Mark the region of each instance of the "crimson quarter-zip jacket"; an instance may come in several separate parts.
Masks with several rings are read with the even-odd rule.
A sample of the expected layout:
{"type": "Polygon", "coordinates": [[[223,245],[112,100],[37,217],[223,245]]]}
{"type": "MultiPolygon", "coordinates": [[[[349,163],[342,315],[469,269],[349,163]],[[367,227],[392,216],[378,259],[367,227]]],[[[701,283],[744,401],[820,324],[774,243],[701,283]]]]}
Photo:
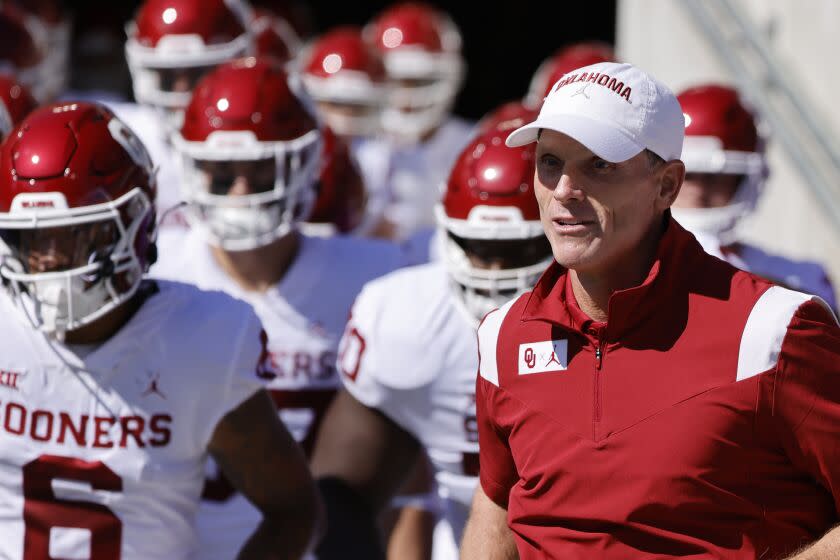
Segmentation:
{"type": "Polygon", "coordinates": [[[840,518],[840,330],[831,311],[818,298],[779,287],[706,254],[691,234],[669,218],[649,275],[640,286],[615,293],[609,301],[607,323],[595,323],[577,307],[566,270],[554,262],[532,290],[487,316],[479,330],[480,369],[477,384],[477,410],[480,440],[480,481],[487,496],[506,509],[522,560],[697,558],[780,559],[824,535],[840,518]]]}

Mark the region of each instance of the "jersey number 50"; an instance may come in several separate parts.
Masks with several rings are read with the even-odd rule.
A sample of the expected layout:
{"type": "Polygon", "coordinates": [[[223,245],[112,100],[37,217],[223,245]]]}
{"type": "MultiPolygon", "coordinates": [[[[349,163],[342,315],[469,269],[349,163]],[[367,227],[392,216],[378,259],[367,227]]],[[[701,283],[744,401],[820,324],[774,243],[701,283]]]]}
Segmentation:
{"type": "Polygon", "coordinates": [[[121,478],[102,462],[50,455],[42,455],[23,466],[24,519],[25,529],[23,559],[28,560],[39,560],[53,558],[50,553],[50,531],[54,528],[85,529],[90,532],[90,560],[119,560],[121,552],[122,525],[120,519],[108,508],[100,504],[82,501],[57,499],[53,490],[52,481],[58,479],[88,483],[93,490],[122,491],[121,478]]]}

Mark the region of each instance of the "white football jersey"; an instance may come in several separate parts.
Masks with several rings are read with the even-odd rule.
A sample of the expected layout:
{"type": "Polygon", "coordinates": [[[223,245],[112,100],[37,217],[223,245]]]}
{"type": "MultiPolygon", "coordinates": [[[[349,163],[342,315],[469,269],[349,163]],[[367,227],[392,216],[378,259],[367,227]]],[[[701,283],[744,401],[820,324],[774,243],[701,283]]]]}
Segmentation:
{"type": "Polygon", "coordinates": [[[753,273],[792,289],[818,296],[828,303],[833,310],[838,310],[834,288],[824,267],[816,262],[797,261],[778,255],[772,255],[757,247],[746,243],[738,243],[730,247],[722,248],[717,240],[709,236],[695,234],[705,251],[724,260],[739,268],[753,273]]]}
{"type": "Polygon", "coordinates": [[[167,131],[164,119],[153,107],[134,103],[106,102],[105,103],[140,139],[148,151],[156,170],[157,186],[156,211],[161,228],[176,227],[186,229],[188,225],[184,211],[180,208],[173,210],[182,200],[180,167],[173,148],[166,138],[167,131]]]}
{"type": "Polygon", "coordinates": [[[418,230],[435,225],[434,208],[441,196],[441,187],[448,178],[452,166],[473,135],[472,124],[452,116],[425,142],[411,146],[392,146],[386,184],[388,200],[385,210],[385,215],[397,228],[398,239],[406,239],[418,230]]]}
{"type": "Polygon", "coordinates": [[[222,293],[204,293],[189,285],[158,281],[158,289],[114,336],[81,358],[68,347],[48,338],[26,324],[19,308],[6,294],[0,294],[0,312],[5,319],[0,327],[0,558],[11,560],[38,559],[169,560],[192,558],[195,551],[194,517],[202,487],[207,445],[219,420],[262,387],[259,361],[262,355],[261,324],[250,307],[222,293]]]}
{"type": "MultiPolygon", "coordinates": [[[[326,238],[301,235],[301,245],[293,263],[280,282],[266,293],[245,292],[218,266],[207,243],[199,231],[193,229],[183,233],[163,232],[160,239],[162,260],[152,270],[153,275],[197,284],[200,288],[222,290],[250,303],[262,321],[268,337],[268,369],[273,372],[267,384],[286,427],[309,453],[323,415],[341,384],[335,369],[337,348],[355,297],[367,281],[393,270],[402,264],[402,253],[394,244],[383,241],[337,236],[326,238]]],[[[213,462],[208,461],[208,482],[197,518],[201,559],[233,559],[241,545],[260,521],[260,513],[222,478],[213,462]]]]}
{"type": "Polygon", "coordinates": [[[478,463],[478,437],[475,413],[475,381],[478,364],[476,334],[477,323],[466,311],[450,285],[451,280],[442,264],[433,263],[406,268],[387,275],[368,284],[357,299],[339,349],[339,363],[345,388],[361,403],[379,410],[415,437],[426,449],[435,467],[438,485],[446,506],[446,516],[459,543],[477,481],[478,463]]]}
{"type": "Polygon", "coordinates": [[[837,305],[834,289],[826,271],[820,264],[814,262],[796,261],[777,255],[771,255],[754,246],[745,244],[738,244],[738,252],[725,255],[727,261],[734,265],[796,290],[816,295],[824,300],[836,311],[837,305]]]}
{"type": "Polygon", "coordinates": [[[353,139],[350,143],[350,149],[358,165],[363,178],[367,197],[363,222],[357,231],[361,235],[365,235],[381,221],[387,209],[390,199],[387,183],[391,150],[390,144],[380,137],[360,137],[353,139]]]}

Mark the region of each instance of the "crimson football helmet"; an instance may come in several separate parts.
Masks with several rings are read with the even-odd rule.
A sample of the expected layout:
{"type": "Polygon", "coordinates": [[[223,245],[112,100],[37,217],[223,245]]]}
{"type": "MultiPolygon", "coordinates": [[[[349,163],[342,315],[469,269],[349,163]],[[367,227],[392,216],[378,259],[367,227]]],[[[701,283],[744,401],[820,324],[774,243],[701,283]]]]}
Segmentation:
{"type": "Polygon", "coordinates": [[[363,223],[365,216],[367,193],[361,172],[346,142],[337,136],[327,127],[321,128],[323,138],[320,174],[315,187],[316,199],[312,211],[303,228],[305,232],[314,234],[349,233],[356,231],[363,223]]]}
{"type": "Polygon", "coordinates": [[[725,206],[716,208],[672,208],[674,217],[691,231],[711,235],[725,245],[735,242],[735,229],[740,218],[754,210],[763,188],[768,172],[764,151],[764,142],[759,133],[754,114],[745,106],[736,90],[730,87],[716,84],[708,84],[687,89],[678,96],[685,117],[685,136],[682,157],[687,173],[700,173],[734,175],[742,177],[731,202],[725,206]]]}
{"type": "Polygon", "coordinates": [[[415,141],[441,124],[451,109],[464,78],[465,63],[461,53],[461,34],[449,16],[426,4],[418,2],[406,2],[393,5],[378,15],[365,29],[365,37],[382,55],[388,77],[391,83],[387,106],[383,113],[383,128],[397,139],[415,141]]]}
{"type": "Polygon", "coordinates": [[[561,48],[540,64],[531,81],[525,99],[525,103],[537,109],[542,105],[543,100],[548,94],[553,86],[564,74],[581,67],[602,62],[608,62],[616,60],[615,54],[612,47],[606,43],[596,42],[583,42],[572,44],[561,48]]]}
{"type": "Polygon", "coordinates": [[[302,57],[302,78],[307,91],[316,102],[324,121],[338,134],[344,136],[372,136],[380,130],[382,113],[385,104],[387,91],[385,66],[378,52],[370,47],[363,39],[361,30],[355,27],[343,26],[330,31],[317,39],[308,47],[302,57]]]}
{"type": "Polygon", "coordinates": [[[184,199],[189,205],[188,216],[192,224],[205,232],[210,243],[229,251],[248,250],[266,245],[288,233],[309,215],[316,194],[313,187],[319,170],[321,138],[314,115],[299,91],[300,87],[279,67],[267,61],[249,57],[220,66],[200,81],[186,110],[183,126],[173,136],[173,144],[179,153],[183,168],[184,199]],[[231,187],[246,170],[254,172],[246,192],[233,193],[231,187]]]}
{"type": "Polygon", "coordinates": [[[494,129],[502,131],[511,131],[516,129],[535,120],[538,115],[539,110],[528,105],[520,101],[509,101],[499,106],[488,113],[477,123],[476,130],[478,134],[486,133],[494,129]]]}
{"type": "Polygon", "coordinates": [[[214,67],[240,56],[252,53],[253,38],[248,28],[252,16],[249,6],[240,0],[146,0],[139,9],[135,19],[127,28],[126,56],[132,79],[135,97],[138,102],[164,109],[173,120],[172,125],[179,124],[182,109],[189,103],[191,91],[200,78],[214,67]]]}
{"type": "Polygon", "coordinates": [[[153,204],[156,191],[153,167],[145,148],[133,132],[103,106],[79,102],[47,106],[33,112],[9,136],[0,149],[0,238],[4,249],[0,253],[0,277],[35,328],[58,335],[96,320],[126,301],[136,292],[143,274],[154,260],[155,217],[153,204]]]}
{"type": "Polygon", "coordinates": [[[550,246],[544,234],[533,186],[534,174],[534,144],[511,149],[504,145],[506,132],[493,129],[476,137],[463,151],[455,163],[446,185],[446,190],[436,210],[439,225],[444,232],[442,252],[443,259],[467,311],[477,320],[519,293],[530,288],[553,259],[550,246]]]}
{"type": "Polygon", "coordinates": [[[4,139],[18,123],[37,107],[37,103],[27,88],[12,76],[0,74],[0,139],[4,139]]]}
{"type": "Polygon", "coordinates": [[[0,72],[13,75],[23,84],[28,87],[37,100],[46,101],[52,93],[49,88],[48,79],[49,66],[48,59],[47,30],[37,18],[28,17],[20,8],[11,4],[3,4],[0,8],[0,72]]]}
{"type": "Polygon", "coordinates": [[[262,57],[272,57],[281,63],[286,63],[294,59],[298,54],[301,48],[301,40],[297,33],[290,23],[280,16],[267,9],[261,8],[254,10],[251,25],[251,30],[254,36],[256,56],[262,57]]]}

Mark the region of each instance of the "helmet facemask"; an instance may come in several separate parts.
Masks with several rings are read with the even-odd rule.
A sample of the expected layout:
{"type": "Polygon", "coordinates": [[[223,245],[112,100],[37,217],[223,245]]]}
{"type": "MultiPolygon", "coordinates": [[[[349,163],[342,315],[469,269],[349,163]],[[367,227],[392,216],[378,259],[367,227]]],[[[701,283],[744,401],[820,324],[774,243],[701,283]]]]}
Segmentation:
{"type": "Polygon", "coordinates": [[[176,134],[174,141],[180,153],[184,174],[184,197],[190,208],[188,216],[193,225],[201,230],[212,245],[228,251],[250,250],[265,246],[289,233],[308,217],[315,199],[314,184],[319,170],[321,143],[319,131],[313,130],[291,141],[258,142],[250,131],[222,131],[212,133],[206,142],[186,141],[176,134]]]}
{"type": "Polygon", "coordinates": [[[702,208],[696,207],[672,207],[672,213],[675,219],[690,231],[710,241],[712,240],[722,246],[726,246],[736,242],[738,237],[737,227],[742,218],[754,211],[768,175],[768,171],[763,151],[749,152],[730,150],[724,150],[719,139],[714,137],[694,136],[686,136],[682,158],[685,164],[687,173],[738,176],[740,180],[731,200],[723,206],[702,208]]]}
{"type": "Polygon", "coordinates": [[[351,71],[344,71],[329,78],[321,78],[304,74],[302,80],[307,92],[315,103],[319,114],[332,131],[341,136],[374,136],[382,130],[382,121],[384,106],[388,91],[384,85],[375,84],[363,73],[351,71]]]}
{"type": "Polygon", "coordinates": [[[179,127],[183,119],[183,113],[199,80],[218,66],[236,58],[250,54],[253,50],[253,38],[247,31],[229,42],[206,45],[200,35],[171,35],[161,38],[155,48],[142,45],[134,36],[136,32],[134,26],[130,24],[127,29],[126,58],[131,75],[134,95],[139,103],[154,107],[162,111],[169,126],[174,130],[179,127]]]}
{"type": "Polygon", "coordinates": [[[479,321],[490,311],[500,306],[517,295],[531,288],[553,259],[550,246],[539,221],[522,220],[521,211],[515,207],[474,206],[467,220],[448,217],[442,205],[438,205],[435,210],[439,227],[438,240],[443,261],[452,280],[456,293],[465,309],[475,321],[479,321]]]}
{"type": "Polygon", "coordinates": [[[474,319],[480,320],[489,312],[521,293],[531,288],[552,260],[550,245],[544,236],[522,239],[471,239],[458,236],[448,230],[444,239],[443,260],[465,307],[474,319]]]}
{"type": "Polygon", "coordinates": [[[442,124],[452,108],[463,79],[464,65],[460,55],[454,53],[440,54],[430,54],[418,49],[405,49],[398,52],[387,53],[384,59],[390,82],[386,107],[383,113],[383,129],[396,139],[408,142],[415,142],[442,124]]]}
{"type": "Polygon", "coordinates": [[[132,297],[140,285],[148,255],[139,256],[138,251],[148,251],[154,237],[154,213],[151,201],[140,188],[135,188],[115,201],[70,209],[21,211],[5,214],[0,219],[0,238],[2,245],[0,256],[0,277],[35,328],[62,339],[65,332],[80,328],[102,317],[132,297]]]}
{"type": "Polygon", "coordinates": [[[382,108],[378,106],[369,104],[357,104],[330,102],[317,102],[319,113],[323,120],[339,137],[372,137],[378,134],[382,128],[382,108]]]}

